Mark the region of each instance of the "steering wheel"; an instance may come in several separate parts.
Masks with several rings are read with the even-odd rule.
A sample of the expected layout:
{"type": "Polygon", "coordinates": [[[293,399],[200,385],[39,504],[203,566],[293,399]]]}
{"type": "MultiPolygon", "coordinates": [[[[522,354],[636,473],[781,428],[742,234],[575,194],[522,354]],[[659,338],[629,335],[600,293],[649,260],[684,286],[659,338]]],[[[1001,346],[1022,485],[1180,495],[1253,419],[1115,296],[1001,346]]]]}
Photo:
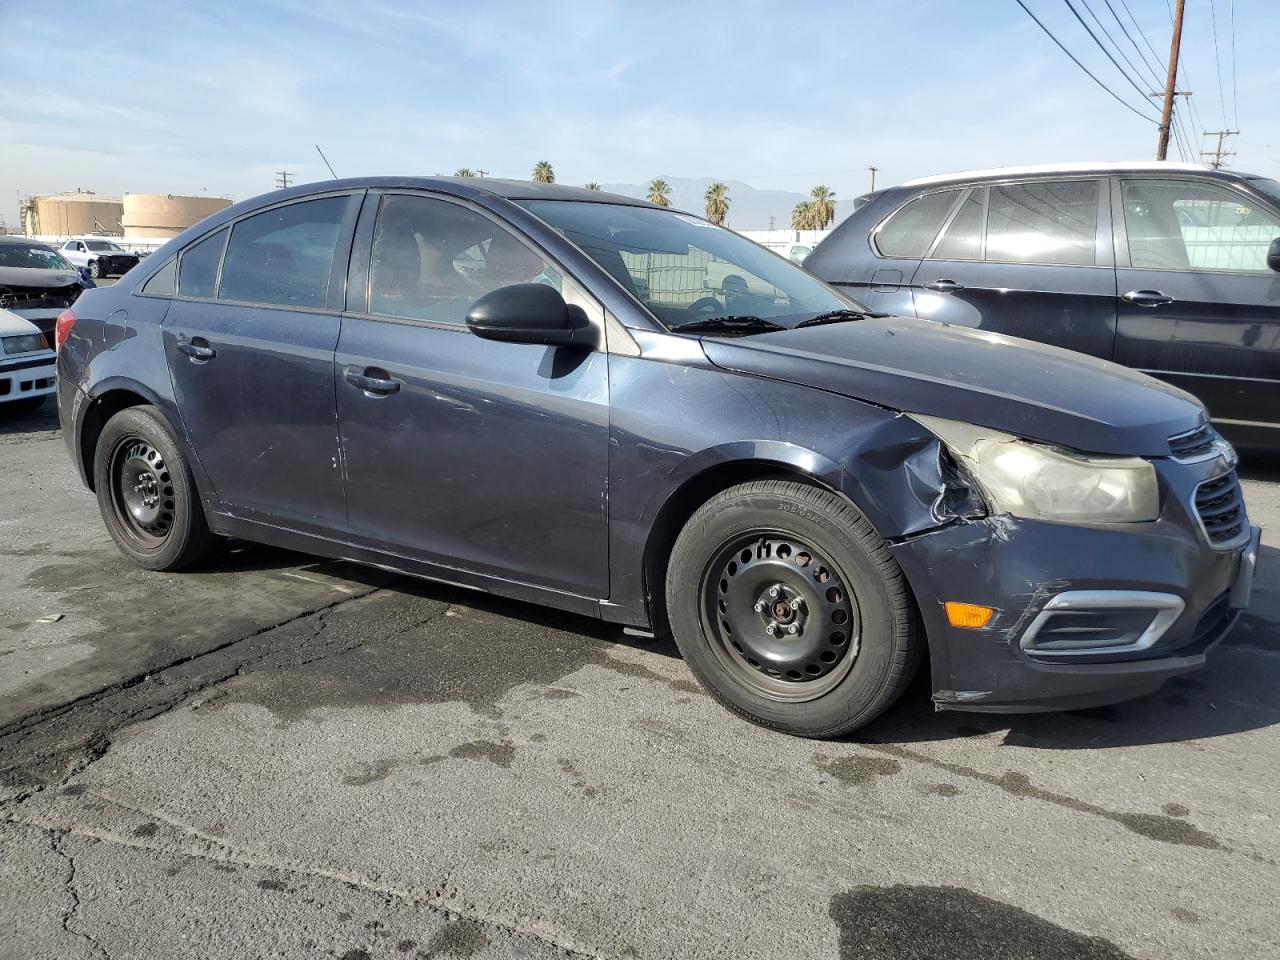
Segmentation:
{"type": "Polygon", "coordinates": [[[718,311],[722,308],[720,302],[714,297],[709,296],[698,299],[685,308],[685,312],[692,315],[696,315],[706,311],[718,311]]]}

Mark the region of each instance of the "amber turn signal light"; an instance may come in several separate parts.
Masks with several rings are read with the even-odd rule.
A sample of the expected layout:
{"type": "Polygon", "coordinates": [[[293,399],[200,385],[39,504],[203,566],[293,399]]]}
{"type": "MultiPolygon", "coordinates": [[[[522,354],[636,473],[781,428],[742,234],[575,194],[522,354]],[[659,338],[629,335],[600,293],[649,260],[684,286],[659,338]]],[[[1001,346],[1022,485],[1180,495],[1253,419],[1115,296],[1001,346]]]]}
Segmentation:
{"type": "Polygon", "coordinates": [[[944,605],[949,623],[955,627],[974,629],[984,628],[991,620],[995,613],[995,609],[987,606],[959,602],[947,601],[944,605]]]}

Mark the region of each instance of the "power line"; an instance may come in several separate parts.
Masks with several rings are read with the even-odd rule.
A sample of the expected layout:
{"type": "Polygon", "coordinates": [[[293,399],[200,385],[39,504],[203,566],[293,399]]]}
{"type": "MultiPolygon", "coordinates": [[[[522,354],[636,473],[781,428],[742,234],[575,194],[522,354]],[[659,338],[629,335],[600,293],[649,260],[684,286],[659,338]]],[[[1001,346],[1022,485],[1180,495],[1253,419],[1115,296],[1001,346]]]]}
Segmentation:
{"type": "Polygon", "coordinates": [[[1228,116],[1226,105],[1221,63],[1221,53],[1216,22],[1216,0],[1210,0],[1211,19],[1214,45],[1215,58],[1223,122],[1224,126],[1227,124],[1228,116]]]}
{"type": "Polygon", "coordinates": [[[1075,17],[1117,70],[1126,80],[1141,96],[1145,97],[1146,93],[1123,68],[1085,21],[1073,4],[1071,0],[1063,0],[1075,17]]]}
{"type": "MultiPolygon", "coordinates": [[[[1119,16],[1110,0],[1104,0],[1105,4],[1122,32],[1133,47],[1144,67],[1157,85],[1161,82],[1158,72],[1158,65],[1154,68],[1132,35],[1119,16]]],[[[1141,33],[1141,29],[1135,21],[1133,26],[1141,33]]]]}
{"type": "Polygon", "coordinates": [[[1058,39],[1031,11],[1022,0],[1014,0],[1024,11],[1057,46],[1083,71],[1100,87],[1110,96],[1127,109],[1143,119],[1154,124],[1157,122],[1131,105],[1112,90],[1095,75],[1061,43],[1058,39]]]}
{"type": "Polygon", "coordinates": [[[1238,100],[1236,38],[1234,11],[1234,0],[1230,0],[1229,10],[1230,14],[1231,44],[1231,71],[1232,79],[1234,126],[1239,127],[1238,112],[1238,100]]]}

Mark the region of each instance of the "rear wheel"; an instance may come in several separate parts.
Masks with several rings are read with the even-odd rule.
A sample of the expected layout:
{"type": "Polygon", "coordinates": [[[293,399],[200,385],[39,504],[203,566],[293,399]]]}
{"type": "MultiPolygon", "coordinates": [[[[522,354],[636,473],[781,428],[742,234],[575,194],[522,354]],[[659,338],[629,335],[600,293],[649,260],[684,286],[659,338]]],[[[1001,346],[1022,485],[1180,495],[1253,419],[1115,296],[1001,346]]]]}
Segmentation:
{"type": "Polygon", "coordinates": [[[753,722],[788,733],[812,737],[838,737],[870,721],[901,695],[917,668],[922,648],[915,606],[900,569],[867,519],[848,501],[828,491],[791,481],[758,481],[731,488],[714,497],[694,514],[676,541],[667,570],[667,609],[675,641],[695,675],[721,703],[753,722]]]}
{"type": "Polygon", "coordinates": [[[119,412],[106,423],[98,440],[94,458],[95,488],[104,522],[120,550],[136,564],[151,570],[177,570],[196,564],[208,555],[217,539],[209,530],[191,474],[169,425],[153,406],[134,406],[119,412]]]}

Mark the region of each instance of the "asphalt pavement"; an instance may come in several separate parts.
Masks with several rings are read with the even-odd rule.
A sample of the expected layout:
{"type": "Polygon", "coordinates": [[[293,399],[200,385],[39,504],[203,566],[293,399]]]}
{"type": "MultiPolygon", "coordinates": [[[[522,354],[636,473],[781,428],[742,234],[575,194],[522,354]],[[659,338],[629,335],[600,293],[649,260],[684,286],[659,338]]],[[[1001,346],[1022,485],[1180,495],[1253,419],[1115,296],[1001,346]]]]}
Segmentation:
{"type": "MultiPolygon", "coordinates": [[[[238,546],[205,570],[175,576],[131,569],[110,545],[91,494],[79,486],[49,407],[33,417],[0,413],[0,958],[425,958],[429,957],[794,958],[981,960],[1108,958],[1255,958],[1280,956],[1280,698],[1280,550],[1265,547],[1252,609],[1204,670],[1139,701],[1092,711],[1022,718],[933,712],[924,681],[887,715],[846,742],[814,743],[774,735],[739,721],[703,695],[671,648],[593,621],[385,573],[262,547],[238,546]]],[[[1280,530],[1280,463],[1248,462],[1244,472],[1253,521],[1280,530]]]]}

